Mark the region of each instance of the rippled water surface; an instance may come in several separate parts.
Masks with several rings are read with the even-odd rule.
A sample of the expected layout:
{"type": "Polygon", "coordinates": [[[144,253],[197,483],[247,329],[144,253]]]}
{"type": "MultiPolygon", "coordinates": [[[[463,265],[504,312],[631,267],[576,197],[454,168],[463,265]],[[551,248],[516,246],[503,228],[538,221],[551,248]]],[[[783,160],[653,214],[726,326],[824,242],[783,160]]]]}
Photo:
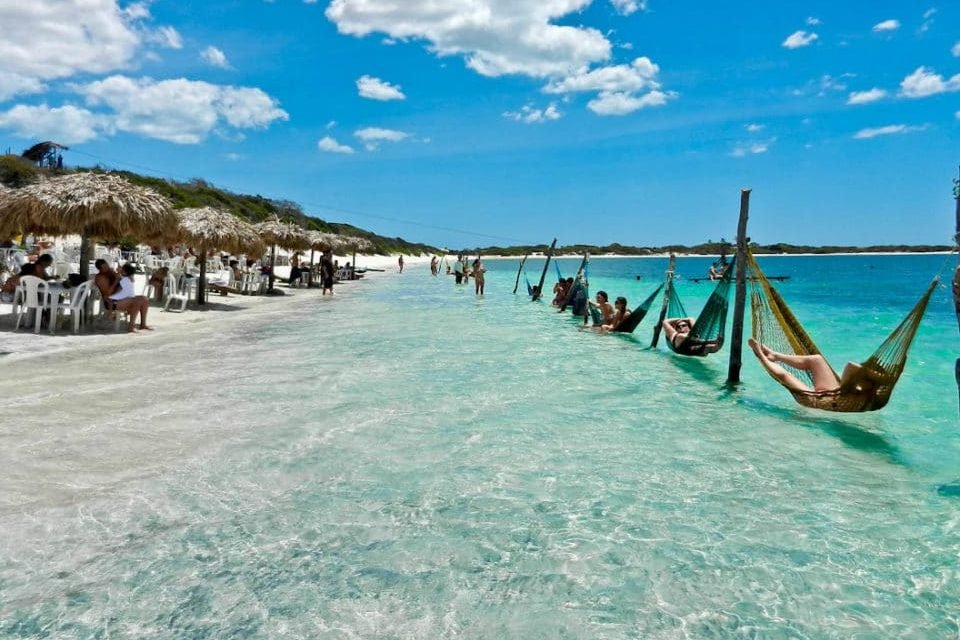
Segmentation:
{"type": "MultiPolygon", "coordinates": [[[[960,477],[957,394],[952,365],[960,349],[948,290],[938,289],[891,404],[881,412],[852,416],[801,409],[746,353],[742,386],[725,390],[728,351],[701,361],[647,348],[653,322],[648,317],[632,337],[595,335],[543,305],[512,294],[517,261],[490,261],[486,297],[418,267],[342,287],[334,301],[300,290],[290,305],[190,325],[179,334],[4,362],[0,440],[0,638],[956,638],[960,630],[960,498],[937,488],[960,477]]],[[[764,258],[767,273],[790,276],[780,289],[834,365],[868,356],[918,298],[944,256],[764,258]]],[[[591,283],[637,303],[662,279],[665,260],[594,260],[591,283]]],[[[677,288],[689,310],[702,307],[711,285],[681,281],[677,288]]],[[[688,277],[703,275],[709,260],[682,259],[677,270],[688,277]]],[[[564,275],[573,275],[575,259],[560,261],[564,275]]]]}

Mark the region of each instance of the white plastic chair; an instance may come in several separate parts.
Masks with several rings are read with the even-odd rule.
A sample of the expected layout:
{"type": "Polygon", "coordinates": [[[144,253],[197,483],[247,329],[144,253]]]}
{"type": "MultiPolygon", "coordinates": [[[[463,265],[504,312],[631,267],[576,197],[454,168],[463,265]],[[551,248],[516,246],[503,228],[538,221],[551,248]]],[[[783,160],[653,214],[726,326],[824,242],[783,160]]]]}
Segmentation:
{"type": "Polygon", "coordinates": [[[87,300],[91,293],[91,288],[92,282],[88,280],[77,287],[73,290],[68,308],[72,322],[74,335],[78,333],[87,313],[87,300]]]}
{"type": "Polygon", "coordinates": [[[185,311],[188,300],[188,294],[182,291],[178,286],[177,278],[171,274],[168,274],[165,281],[165,299],[164,310],[169,312],[172,303],[180,304],[178,312],[185,311]]]}
{"type": "MultiPolygon", "coordinates": [[[[38,334],[41,325],[43,311],[51,309],[49,286],[46,281],[35,276],[21,276],[19,287],[22,289],[22,301],[16,318],[15,330],[19,328],[22,317],[31,310],[35,310],[34,332],[38,334]]],[[[53,334],[56,323],[55,319],[51,317],[50,330],[53,334]]]]}

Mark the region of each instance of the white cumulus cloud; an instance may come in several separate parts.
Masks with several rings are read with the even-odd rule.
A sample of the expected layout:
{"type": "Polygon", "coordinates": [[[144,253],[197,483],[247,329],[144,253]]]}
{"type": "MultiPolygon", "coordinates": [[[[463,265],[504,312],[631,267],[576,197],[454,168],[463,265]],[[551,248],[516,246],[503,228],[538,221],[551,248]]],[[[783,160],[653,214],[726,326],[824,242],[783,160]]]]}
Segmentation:
{"type": "Polygon", "coordinates": [[[888,19],[874,25],[871,29],[875,32],[888,32],[895,31],[900,28],[901,24],[899,20],[893,19],[888,19]]]}
{"type": "Polygon", "coordinates": [[[925,67],[921,66],[903,80],[900,86],[900,95],[910,98],[921,98],[942,93],[960,90],[960,74],[955,75],[948,79],[925,67]]]}
{"type": "Polygon", "coordinates": [[[811,16],[806,18],[805,23],[809,26],[815,26],[820,25],[821,21],[820,19],[816,17],[811,16]]]}
{"type": "Polygon", "coordinates": [[[752,123],[745,126],[746,131],[751,132],[749,133],[754,133],[762,131],[766,126],[761,124],[756,123],[752,123]]]}
{"type": "Polygon", "coordinates": [[[213,66],[226,69],[230,68],[230,65],[224,52],[216,47],[212,46],[209,46],[201,51],[201,58],[205,61],[213,66]]]}
{"type": "Polygon", "coordinates": [[[873,88],[869,90],[856,92],[851,92],[848,97],[847,104],[854,105],[871,103],[879,100],[887,96],[887,91],[879,88],[873,88]]]}
{"type": "Polygon", "coordinates": [[[344,154],[353,154],[355,150],[351,147],[340,143],[330,136],[326,136],[318,141],[318,147],[321,151],[344,154]]]}
{"type": "Polygon", "coordinates": [[[384,142],[400,142],[409,138],[411,134],[401,131],[375,127],[367,127],[354,132],[355,137],[363,141],[364,145],[367,150],[373,151],[378,149],[380,144],[384,142]]]}
{"type": "Polygon", "coordinates": [[[356,82],[358,92],[361,97],[382,101],[403,100],[406,98],[399,85],[393,85],[378,78],[367,75],[362,75],[356,82]]]}
{"type": "Polygon", "coordinates": [[[108,108],[109,129],[128,132],[181,144],[197,144],[218,127],[226,125],[237,129],[264,128],[277,120],[288,120],[288,114],[279,107],[277,101],[259,89],[216,85],[204,82],[179,79],[157,81],[150,78],[135,79],[123,76],[112,76],[102,80],[82,85],[74,85],[73,89],[86,98],[88,106],[108,108]]]}
{"type": "Polygon", "coordinates": [[[181,49],[183,45],[182,42],[182,38],[175,28],[169,26],[160,27],[151,37],[151,40],[159,43],[164,46],[174,49],[181,49]]]}
{"type": "Polygon", "coordinates": [[[636,58],[630,65],[625,64],[602,67],[590,71],[583,69],[576,73],[547,85],[543,90],[553,94],[590,91],[627,92],[636,92],[646,88],[657,89],[661,85],[655,80],[660,68],[647,57],[636,58]]]}
{"type": "Polygon", "coordinates": [[[610,59],[611,43],[597,29],[557,24],[557,20],[587,7],[593,0],[473,0],[469,1],[406,0],[402,2],[380,3],[367,0],[332,0],[325,13],[343,35],[364,36],[378,31],[395,40],[421,40],[426,42],[430,50],[440,56],[463,55],[468,67],[483,75],[493,77],[509,74],[518,74],[536,77],[565,76],[585,66],[610,59]]]}
{"type": "Polygon", "coordinates": [[[774,139],[763,141],[755,141],[739,144],[737,145],[731,150],[729,155],[733,157],[744,157],[750,155],[756,155],[766,153],[775,141],[774,139]]]}
{"type": "Polygon", "coordinates": [[[630,15],[638,11],[644,11],[646,8],[645,0],[610,0],[615,9],[622,15],[630,15]]]}
{"type": "Polygon", "coordinates": [[[898,125],[890,125],[874,128],[866,128],[861,130],[854,134],[854,139],[869,139],[880,136],[889,135],[904,134],[912,132],[924,130],[924,126],[911,126],[900,124],[898,125]]]}
{"type": "Polygon", "coordinates": [[[789,49],[794,49],[804,47],[809,45],[820,37],[815,33],[798,30],[789,36],[783,41],[782,46],[789,49]]]}
{"type": "Polygon", "coordinates": [[[129,66],[142,40],[140,21],[148,16],[145,5],[133,5],[122,11],[115,0],[57,0],[56,2],[44,1],[0,2],[0,22],[3,26],[3,36],[0,40],[0,56],[6,81],[0,84],[8,93],[13,89],[30,91],[41,81],[68,77],[77,73],[102,73],[129,66]]]}
{"type": "MultiPolygon", "coordinates": [[[[594,28],[577,23],[582,11],[592,4],[593,0],[405,0],[401,2],[374,2],[370,0],[331,0],[324,15],[337,26],[339,33],[360,37],[375,33],[383,35],[383,43],[421,42],[437,57],[462,56],[468,68],[484,76],[522,75],[547,81],[544,91],[551,93],[569,93],[577,91],[606,92],[592,102],[602,109],[616,101],[638,105],[662,103],[664,96],[676,96],[663,92],[635,95],[640,89],[600,85],[623,82],[644,86],[647,91],[659,90],[659,85],[631,65],[609,65],[613,45],[606,35],[594,28]]],[[[645,10],[645,0],[609,0],[622,15],[645,10]]],[[[647,58],[646,64],[656,68],[647,58]]]]}
{"type": "Polygon", "coordinates": [[[0,128],[9,129],[21,138],[52,140],[67,144],[86,142],[97,137],[99,129],[103,124],[100,117],[87,110],[69,105],[53,108],[45,104],[36,106],[18,105],[0,114],[0,128]]]}
{"type": "Polygon", "coordinates": [[[31,93],[37,93],[44,90],[45,85],[37,79],[7,72],[0,70],[0,101],[5,101],[13,96],[31,93]]]}
{"type": "Polygon", "coordinates": [[[591,70],[583,69],[567,77],[553,81],[544,87],[544,92],[552,94],[567,94],[581,92],[596,92],[600,94],[588,103],[588,108],[599,115],[624,115],[645,107],[664,105],[668,100],[676,97],[676,93],[662,91],[660,82],[656,78],[660,68],[647,57],[638,57],[631,64],[612,65],[591,70]]]}
{"type": "Polygon", "coordinates": [[[674,98],[676,94],[655,90],[641,96],[620,92],[601,92],[599,96],[588,102],[588,108],[596,114],[605,116],[612,115],[625,115],[647,107],[661,106],[667,103],[670,99],[674,98]]]}
{"type": "Polygon", "coordinates": [[[557,108],[554,102],[543,109],[538,109],[530,105],[525,105],[517,112],[506,112],[502,115],[509,119],[530,124],[535,123],[540,123],[559,119],[562,115],[557,108]]]}
{"type": "Polygon", "coordinates": [[[951,49],[951,52],[952,56],[956,57],[960,57],[960,41],[959,41],[955,43],[951,49]]]}

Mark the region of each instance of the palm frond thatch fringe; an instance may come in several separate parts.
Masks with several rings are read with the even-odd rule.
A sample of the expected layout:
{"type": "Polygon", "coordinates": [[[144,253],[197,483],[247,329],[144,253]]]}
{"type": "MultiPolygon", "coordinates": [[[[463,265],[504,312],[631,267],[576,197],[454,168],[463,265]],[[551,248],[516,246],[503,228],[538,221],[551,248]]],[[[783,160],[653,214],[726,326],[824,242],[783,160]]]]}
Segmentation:
{"type": "Polygon", "coordinates": [[[82,238],[81,247],[80,276],[86,278],[89,271],[90,238],[117,238],[127,235],[148,237],[159,234],[177,224],[170,201],[151,189],[133,184],[121,176],[99,173],[81,172],[57,177],[0,194],[0,235],[8,236],[29,232],[53,235],[81,234],[82,238]]]}
{"type": "Polygon", "coordinates": [[[266,244],[278,246],[284,249],[293,250],[304,250],[310,248],[311,240],[306,231],[294,224],[282,222],[275,217],[252,226],[266,244]]]}
{"type": "Polygon", "coordinates": [[[17,189],[5,191],[0,198],[0,234],[27,232],[55,235],[79,234],[92,238],[117,238],[125,235],[146,236],[156,234],[177,224],[171,203],[155,191],[136,185],[117,175],[83,172],[56,177],[17,189]]]}

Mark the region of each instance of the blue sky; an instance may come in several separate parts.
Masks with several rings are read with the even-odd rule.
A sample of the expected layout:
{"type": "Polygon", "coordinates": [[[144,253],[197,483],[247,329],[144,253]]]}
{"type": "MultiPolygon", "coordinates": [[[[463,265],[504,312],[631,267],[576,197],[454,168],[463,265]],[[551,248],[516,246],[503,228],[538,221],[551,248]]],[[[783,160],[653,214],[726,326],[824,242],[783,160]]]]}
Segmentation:
{"type": "Polygon", "coordinates": [[[114,167],[180,180],[202,178],[230,190],[299,202],[309,214],[416,241],[454,247],[542,242],[655,245],[734,237],[741,187],[752,187],[750,233],[755,241],[806,244],[950,243],[954,222],[951,188],[960,155],[960,2],[866,1],[773,3],[646,0],[239,0],[120,2],[114,0],[1,0],[0,147],[16,152],[47,138],[70,146],[65,163],[114,167]]]}

